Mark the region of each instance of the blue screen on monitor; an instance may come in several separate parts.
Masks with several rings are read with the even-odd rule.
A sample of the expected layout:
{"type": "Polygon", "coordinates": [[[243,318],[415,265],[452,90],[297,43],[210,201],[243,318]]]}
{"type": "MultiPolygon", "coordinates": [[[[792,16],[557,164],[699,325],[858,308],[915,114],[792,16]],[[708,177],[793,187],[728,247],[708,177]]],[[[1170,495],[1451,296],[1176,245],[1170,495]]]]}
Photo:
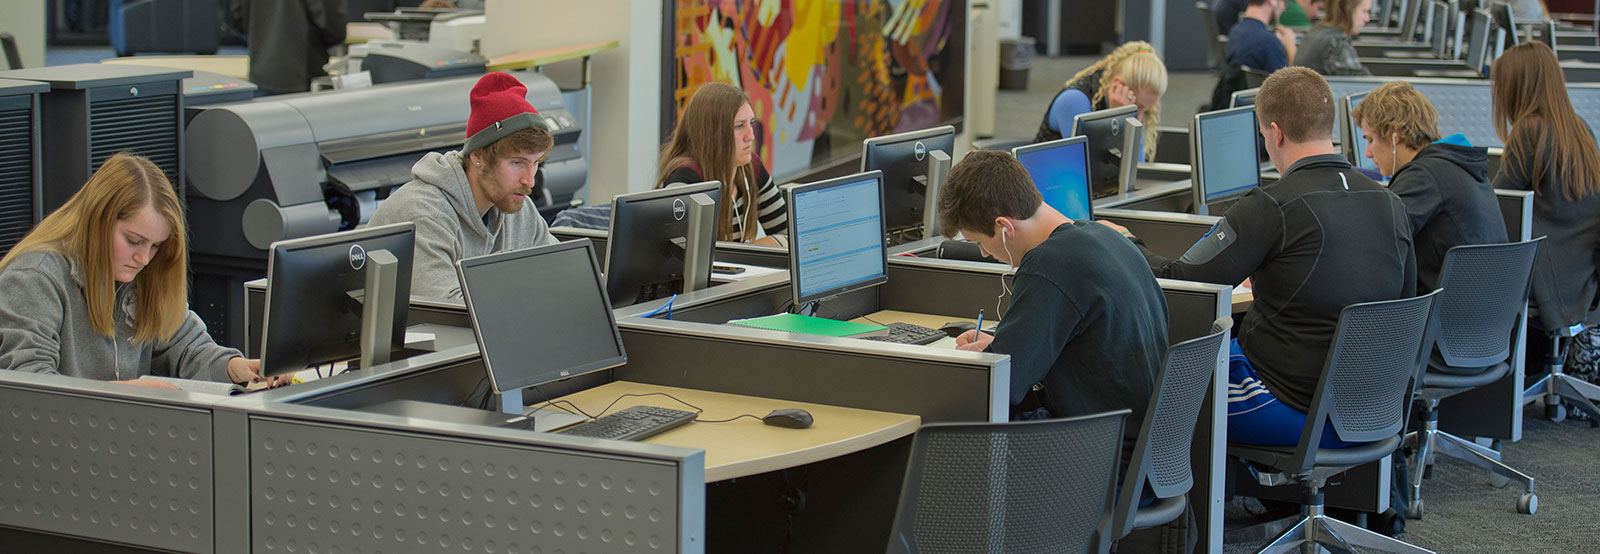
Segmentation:
{"type": "Polygon", "coordinates": [[[794,219],[791,223],[796,256],[796,285],[802,298],[883,277],[886,273],[886,255],[880,209],[880,181],[874,176],[857,181],[794,194],[794,219]]]}
{"type": "Polygon", "coordinates": [[[1204,200],[1208,203],[1212,201],[1240,195],[1259,184],[1260,176],[1257,153],[1257,133],[1254,111],[1249,109],[1240,109],[1227,114],[1201,119],[1198,125],[1198,139],[1201,143],[1201,176],[1204,200]]]}
{"type": "Polygon", "coordinates": [[[1030,175],[1043,198],[1043,202],[1073,220],[1092,220],[1092,199],[1089,190],[1086,141],[1075,141],[1048,148],[1044,148],[1020,152],[1017,157],[1030,175]]]}

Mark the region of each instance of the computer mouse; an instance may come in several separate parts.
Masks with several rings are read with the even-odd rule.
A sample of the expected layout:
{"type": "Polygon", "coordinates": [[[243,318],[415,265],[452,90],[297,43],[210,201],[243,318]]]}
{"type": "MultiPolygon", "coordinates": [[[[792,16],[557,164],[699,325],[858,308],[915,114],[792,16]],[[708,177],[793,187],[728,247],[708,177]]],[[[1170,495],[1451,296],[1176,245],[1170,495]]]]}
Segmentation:
{"type": "Polygon", "coordinates": [[[767,425],[795,429],[809,428],[813,422],[812,414],[802,409],[776,409],[761,419],[767,425]]]}
{"type": "Polygon", "coordinates": [[[950,337],[954,338],[959,336],[965,332],[973,330],[977,328],[975,323],[964,321],[954,321],[946,323],[939,329],[944,332],[950,337]]]}

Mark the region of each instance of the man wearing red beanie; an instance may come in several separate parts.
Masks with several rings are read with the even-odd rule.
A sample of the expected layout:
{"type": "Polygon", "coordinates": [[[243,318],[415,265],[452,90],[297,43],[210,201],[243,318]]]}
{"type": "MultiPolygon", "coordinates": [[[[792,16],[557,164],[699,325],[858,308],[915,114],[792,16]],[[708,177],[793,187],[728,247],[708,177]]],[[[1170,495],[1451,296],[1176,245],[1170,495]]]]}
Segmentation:
{"type": "Polygon", "coordinates": [[[526,100],[526,88],[515,77],[500,71],[483,76],[470,92],[471,109],[466,130],[467,138],[461,151],[427,154],[412,167],[413,179],[382,202],[368,224],[377,225],[407,221],[417,225],[412,285],[413,295],[443,298],[460,298],[462,294],[454,266],[457,260],[494,253],[557,243],[529,197],[541,162],[554,141],[542,117],[526,100]]]}

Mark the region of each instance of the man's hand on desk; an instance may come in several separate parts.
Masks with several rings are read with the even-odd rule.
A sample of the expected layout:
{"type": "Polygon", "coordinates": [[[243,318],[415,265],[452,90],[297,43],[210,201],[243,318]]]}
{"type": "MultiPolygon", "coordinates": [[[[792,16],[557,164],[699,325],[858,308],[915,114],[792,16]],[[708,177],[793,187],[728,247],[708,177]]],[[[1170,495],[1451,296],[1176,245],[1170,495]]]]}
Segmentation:
{"type": "Polygon", "coordinates": [[[133,379],[129,380],[113,381],[112,382],[125,385],[146,387],[153,388],[171,390],[177,391],[182,390],[171,384],[155,380],[145,379],[133,379]]]}
{"type": "Polygon", "coordinates": [[[981,352],[985,350],[993,340],[993,336],[974,330],[969,330],[956,337],[956,349],[961,350],[977,352],[981,352]]]}
{"type": "Polygon", "coordinates": [[[271,378],[263,378],[260,374],[260,359],[245,359],[238,356],[229,360],[227,371],[231,381],[240,384],[247,384],[265,380],[274,388],[291,384],[293,378],[292,374],[279,375],[271,378]]]}

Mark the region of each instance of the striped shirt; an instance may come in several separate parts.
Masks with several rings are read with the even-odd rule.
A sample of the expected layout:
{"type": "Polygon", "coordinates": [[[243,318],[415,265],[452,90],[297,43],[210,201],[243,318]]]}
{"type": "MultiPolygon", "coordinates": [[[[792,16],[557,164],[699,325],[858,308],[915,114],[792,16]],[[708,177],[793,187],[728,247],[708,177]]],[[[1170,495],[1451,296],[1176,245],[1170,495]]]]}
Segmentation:
{"type": "MultiPolygon", "coordinates": [[[[756,183],[760,185],[755,195],[757,199],[757,218],[766,235],[779,235],[787,233],[787,221],[786,204],[783,193],[774,182],[766,169],[760,162],[756,160],[756,180],[746,183],[742,178],[734,184],[746,192],[756,183]]],[[[665,182],[669,186],[680,184],[701,182],[705,180],[695,168],[682,167],[671,172],[665,182]]],[[[733,203],[732,235],[742,237],[744,217],[747,209],[746,199],[749,195],[741,192],[733,203]]]]}

